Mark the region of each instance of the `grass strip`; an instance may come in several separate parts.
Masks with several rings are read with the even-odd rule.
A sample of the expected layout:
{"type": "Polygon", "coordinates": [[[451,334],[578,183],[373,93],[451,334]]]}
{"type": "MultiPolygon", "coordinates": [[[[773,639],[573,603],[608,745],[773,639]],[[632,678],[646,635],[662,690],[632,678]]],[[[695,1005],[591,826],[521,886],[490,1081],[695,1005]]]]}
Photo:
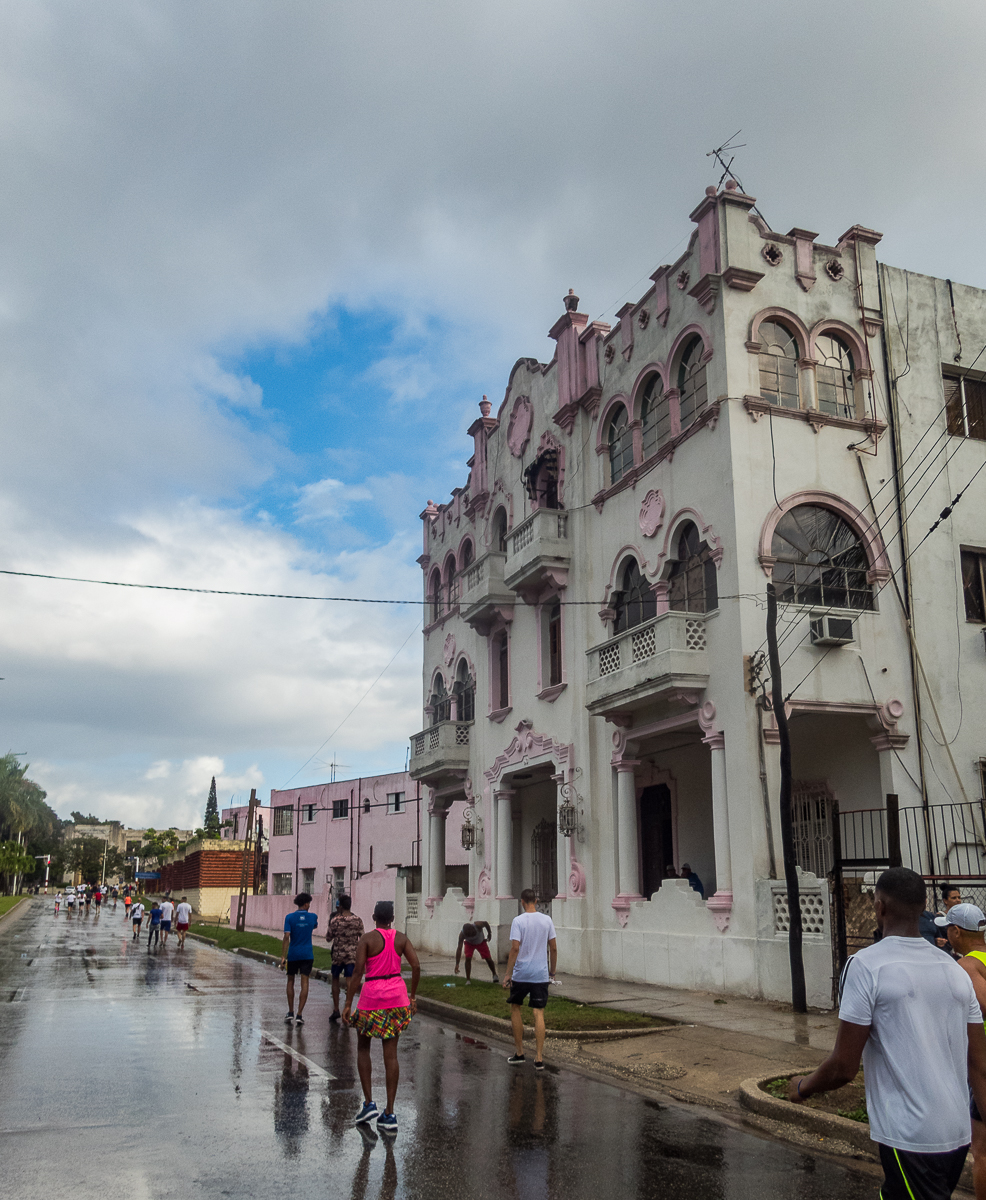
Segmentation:
{"type": "MultiPolygon", "coordinates": [[[[549,993],[549,1000],[545,1013],[546,1028],[555,1030],[576,1032],[620,1029],[659,1028],[669,1023],[661,1019],[614,1009],[576,1003],[549,993]]],[[[509,1020],[511,1013],[507,1000],[509,993],[498,984],[475,980],[467,987],[462,977],[448,976],[422,976],[417,995],[448,1003],[463,1009],[509,1020]]],[[[525,1025],[533,1025],[533,1013],[526,1004],[521,1008],[525,1025]]]]}
{"type": "MultiPolygon", "coordinates": [[[[231,950],[240,946],[259,952],[266,952],[280,958],[282,951],[282,941],[279,937],[250,932],[238,932],[227,925],[201,922],[190,925],[190,932],[215,940],[222,949],[231,950]]],[[[317,969],[327,970],[331,967],[332,959],[331,951],[326,947],[314,946],[314,964],[317,969]]]]}
{"type": "Polygon", "coordinates": [[[23,896],[0,896],[0,917],[9,911],[22,900],[28,898],[23,896]]]}

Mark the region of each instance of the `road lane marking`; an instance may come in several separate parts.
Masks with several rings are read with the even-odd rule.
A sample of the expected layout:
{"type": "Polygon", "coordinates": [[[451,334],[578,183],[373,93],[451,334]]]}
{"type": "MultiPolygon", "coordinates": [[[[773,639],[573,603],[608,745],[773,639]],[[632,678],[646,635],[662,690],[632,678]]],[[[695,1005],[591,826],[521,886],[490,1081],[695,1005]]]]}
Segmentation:
{"type": "Polygon", "coordinates": [[[332,1080],[338,1078],[315,1063],[313,1061],[267,1031],[261,1030],[261,1036],[300,1063],[304,1064],[312,1074],[317,1077],[332,1080]]]}

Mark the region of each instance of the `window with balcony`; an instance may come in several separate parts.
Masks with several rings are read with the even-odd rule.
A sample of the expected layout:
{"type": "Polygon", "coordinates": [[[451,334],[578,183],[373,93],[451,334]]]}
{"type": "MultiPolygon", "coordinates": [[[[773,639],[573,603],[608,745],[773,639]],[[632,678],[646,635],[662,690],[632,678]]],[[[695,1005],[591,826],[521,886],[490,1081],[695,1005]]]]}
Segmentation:
{"type": "Polygon", "coordinates": [[[278,806],[273,809],[273,836],[286,836],[293,834],[293,819],[294,813],[293,806],[289,805],[287,806],[278,806]]]}
{"type": "Polygon", "coordinates": [[[545,607],[544,614],[546,641],[546,680],[549,687],[560,685],[563,681],[563,672],[561,606],[560,601],[556,598],[545,607]]]}
{"type": "Polygon", "coordinates": [[[614,408],[609,421],[606,438],[608,447],[610,484],[616,484],[633,466],[633,438],[627,409],[621,404],[614,408]]]}
{"type": "Polygon", "coordinates": [[[816,370],[818,408],[821,412],[847,419],[856,419],[857,413],[854,384],[855,365],[850,350],[842,340],[832,334],[824,334],[817,337],[815,352],[818,363],[816,370]]]}
{"type": "Polygon", "coordinates": [[[507,551],[507,543],[508,521],[506,509],[501,505],[494,514],[491,527],[491,549],[503,553],[507,551]]]}
{"type": "Polygon", "coordinates": [[[464,571],[473,563],[474,559],[473,543],[469,540],[464,542],[460,552],[459,571],[464,571]]]}
{"type": "Polygon", "coordinates": [[[961,564],[965,609],[967,620],[986,624],[986,552],[975,550],[961,550],[961,564]]]}
{"type": "Polygon", "coordinates": [[[435,725],[451,719],[451,696],[448,692],[443,676],[440,672],[436,675],[429,703],[431,710],[431,723],[435,725]]]}
{"type": "Polygon", "coordinates": [[[619,633],[634,627],[656,616],[656,599],[653,589],[643,576],[635,559],[629,557],[621,569],[620,575],[621,589],[614,595],[613,606],[615,610],[614,633],[619,633]]]}
{"type": "Polygon", "coordinates": [[[863,610],[873,610],[873,587],[867,582],[868,560],[862,538],[848,522],[834,511],[815,505],[798,505],[780,519],[773,534],[771,554],[775,560],[772,576],[780,600],[791,603],[863,610]]]}
{"type": "Polygon", "coordinates": [[[333,819],[348,818],[349,814],[349,797],[343,797],[342,798],[334,799],[332,803],[332,813],[333,819]]]}
{"type": "Polygon", "coordinates": [[[683,432],[692,424],[706,407],[708,402],[707,391],[706,368],[703,360],[705,349],[702,340],[697,334],[687,345],[681,357],[678,374],[680,428],[683,432]]]}
{"type": "Polygon", "coordinates": [[[786,408],[797,409],[801,407],[798,364],[799,356],[798,346],[794,337],[785,326],[777,322],[763,321],[759,327],[758,339],[762,347],[759,356],[760,392],[762,398],[773,405],[786,408]]]}
{"type": "Polygon", "coordinates": [[[669,608],[674,611],[701,613],[709,612],[718,607],[716,566],[709,546],[700,540],[699,532],[694,522],[688,522],[681,528],[677,541],[677,559],[672,565],[668,575],[669,589],[669,608]]]}
{"type": "Polygon", "coordinates": [[[986,441],[986,380],[975,380],[968,377],[943,373],[943,381],[948,431],[951,435],[986,441]]]}
{"type": "Polygon", "coordinates": [[[492,638],[492,689],[491,704],[494,711],[510,708],[509,635],[507,629],[502,629],[492,638]]]}
{"type": "Polygon", "coordinates": [[[561,506],[559,496],[559,468],[558,453],[556,449],[550,448],[543,451],[524,473],[526,489],[534,507],[539,508],[559,509],[561,506]]]}
{"type": "Polygon", "coordinates": [[[657,452],[671,437],[670,402],[664,391],[663,383],[659,374],[655,373],[647,381],[644,388],[641,403],[642,441],[642,453],[645,460],[657,452]]]}
{"type": "Polygon", "coordinates": [[[469,670],[468,662],[465,658],[461,658],[458,663],[453,690],[456,700],[456,708],[457,720],[464,721],[473,721],[475,717],[475,686],[469,670]]]}
{"type": "Polygon", "coordinates": [[[406,801],[404,792],[387,793],[387,812],[389,815],[398,814],[404,812],[406,808],[406,801]]]}

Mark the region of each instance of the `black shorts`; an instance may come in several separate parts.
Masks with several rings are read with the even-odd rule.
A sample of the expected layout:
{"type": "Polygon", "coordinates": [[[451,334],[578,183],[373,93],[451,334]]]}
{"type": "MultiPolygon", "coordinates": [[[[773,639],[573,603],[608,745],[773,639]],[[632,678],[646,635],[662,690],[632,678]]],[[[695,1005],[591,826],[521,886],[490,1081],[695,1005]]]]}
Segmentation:
{"type": "Polygon", "coordinates": [[[880,1194],[882,1200],[949,1200],[959,1180],[966,1160],[968,1145],[946,1153],[920,1153],[895,1149],[878,1143],[881,1162],[885,1175],[885,1182],[880,1194]]]}
{"type": "Polygon", "coordinates": [[[355,963],[333,963],[331,969],[332,977],[336,979],[343,973],[347,979],[352,977],[354,971],[355,963]]]}
{"type": "Polygon", "coordinates": [[[525,997],[529,997],[528,1004],[531,1009],[542,1009],[546,1007],[548,999],[549,983],[524,982],[513,980],[511,986],[508,1003],[512,1005],[521,1005],[525,997]]]}
{"type": "Polygon", "coordinates": [[[310,976],[314,963],[314,959],[305,959],[301,960],[288,960],[286,965],[288,976],[294,976],[299,973],[305,976],[310,976]]]}

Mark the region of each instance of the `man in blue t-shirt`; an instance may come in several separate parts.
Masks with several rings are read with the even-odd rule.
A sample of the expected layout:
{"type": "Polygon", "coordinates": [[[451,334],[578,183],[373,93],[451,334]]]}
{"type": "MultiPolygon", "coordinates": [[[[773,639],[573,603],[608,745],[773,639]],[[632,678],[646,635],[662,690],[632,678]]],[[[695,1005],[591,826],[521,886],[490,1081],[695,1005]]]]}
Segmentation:
{"type": "Polygon", "coordinates": [[[314,961],[312,935],[318,924],[318,916],[308,911],[313,899],[309,893],[301,892],[293,900],[298,909],[285,918],[281,965],[287,969],[287,990],[288,1010],[285,1020],[287,1024],[304,1024],[303,1011],[307,1001],[310,975],[314,961]],[[295,990],[294,975],[301,973],[301,987],[297,1015],[294,1008],[295,990]]]}

